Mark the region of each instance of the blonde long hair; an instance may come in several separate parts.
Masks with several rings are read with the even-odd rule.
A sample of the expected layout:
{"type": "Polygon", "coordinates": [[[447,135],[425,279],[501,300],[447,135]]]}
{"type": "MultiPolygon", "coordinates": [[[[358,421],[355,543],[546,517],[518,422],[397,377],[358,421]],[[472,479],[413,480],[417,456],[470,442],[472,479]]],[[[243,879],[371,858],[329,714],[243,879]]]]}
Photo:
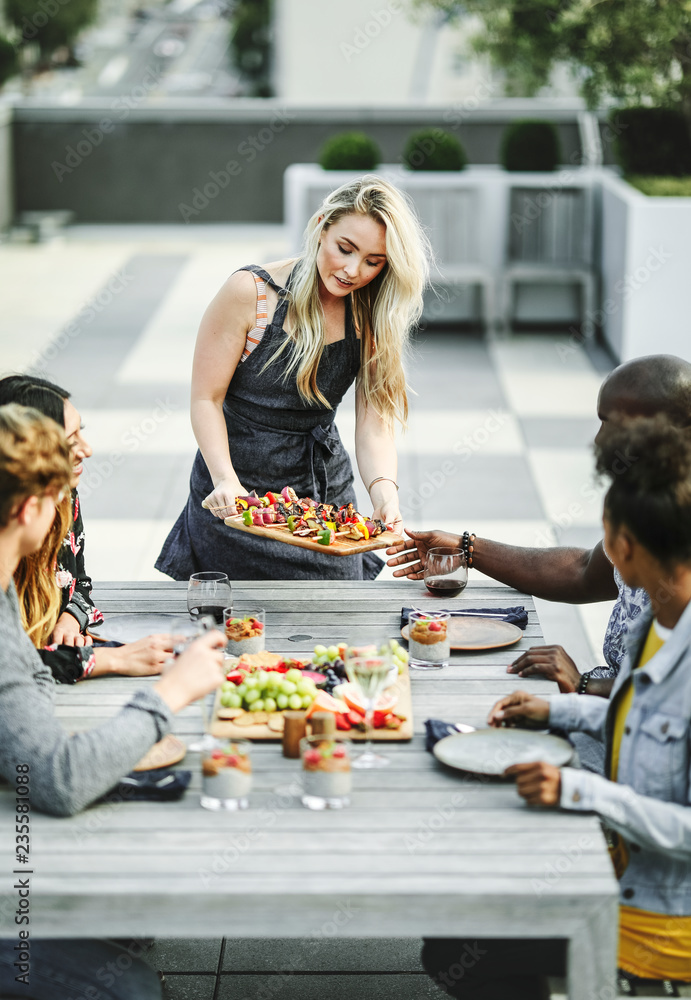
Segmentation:
{"type": "MultiPolygon", "coordinates": [[[[63,429],[52,419],[33,409],[15,404],[0,406],[0,529],[9,524],[15,511],[31,496],[41,497],[68,488],[72,474],[72,458],[63,429]]],[[[53,630],[60,605],[60,595],[54,572],[55,557],[69,526],[70,502],[69,497],[57,506],[55,520],[39,551],[22,559],[16,573],[19,602],[23,624],[35,645],[42,645],[53,630]]]]}
{"type": "Polygon", "coordinates": [[[53,523],[40,549],[23,557],[17,567],[14,576],[23,628],[36,648],[43,648],[48,642],[54,631],[60,612],[62,592],[57,583],[55,573],[58,553],[68,532],[72,516],[72,497],[68,496],[57,506],[53,523]]]}
{"type": "MultiPolygon", "coordinates": [[[[374,175],[366,175],[337,189],[328,196],[306,226],[303,251],[295,261],[291,283],[288,313],[293,351],[285,376],[296,374],[298,391],[306,402],[332,408],[317,386],[317,371],[325,343],[325,319],[319,296],[318,251],[323,232],[346,215],[358,214],[372,218],[386,227],[386,265],[370,283],[352,293],[353,320],[361,335],[361,365],[357,383],[367,403],[391,426],[396,418],[404,427],[409,416],[404,363],[407,354],[411,329],[418,322],[423,306],[423,293],[428,281],[431,252],[429,241],[412,209],[401,192],[387,181],[374,175]]],[[[272,364],[287,346],[286,340],[266,364],[272,364]]]]}

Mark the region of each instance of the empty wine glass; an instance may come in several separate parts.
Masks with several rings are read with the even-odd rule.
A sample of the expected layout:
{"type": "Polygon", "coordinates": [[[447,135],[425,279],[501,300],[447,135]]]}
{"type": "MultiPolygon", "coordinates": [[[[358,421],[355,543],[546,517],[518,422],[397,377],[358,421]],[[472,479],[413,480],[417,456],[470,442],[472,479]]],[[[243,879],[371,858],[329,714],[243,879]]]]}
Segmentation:
{"type": "Polygon", "coordinates": [[[190,575],[187,592],[187,606],[190,618],[194,622],[205,616],[212,616],[217,625],[222,625],[224,609],[232,606],[231,586],[227,574],[215,571],[206,571],[190,575]]]}
{"type": "Polygon", "coordinates": [[[387,644],[373,644],[348,645],[344,659],[347,676],[359,692],[365,706],[366,743],[363,752],[352,760],[352,768],[380,768],[388,765],[391,761],[388,757],[374,752],[371,745],[372,722],[376,704],[386,685],[391,666],[390,648],[387,644]]]}

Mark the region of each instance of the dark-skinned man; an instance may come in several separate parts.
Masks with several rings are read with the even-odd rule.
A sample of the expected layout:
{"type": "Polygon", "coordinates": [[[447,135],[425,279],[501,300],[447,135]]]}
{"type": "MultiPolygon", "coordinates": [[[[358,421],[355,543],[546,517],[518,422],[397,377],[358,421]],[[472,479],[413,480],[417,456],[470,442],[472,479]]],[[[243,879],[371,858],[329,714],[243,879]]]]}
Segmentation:
{"type": "MultiPolygon", "coordinates": [[[[606,632],[603,648],[606,665],[582,676],[572,658],[558,645],[532,647],[509,666],[508,672],[524,677],[540,675],[557,682],[562,693],[579,692],[608,697],[621,662],[624,638],[630,621],[638,615],[647,602],[646,592],[625,587],[606,555],[601,540],[591,550],[561,547],[543,549],[507,545],[477,536],[473,542],[472,566],[486,575],[517,590],[546,600],[572,604],[592,603],[616,599],[606,632]]],[[[670,355],[651,355],[622,364],[609,374],[600,389],[598,400],[598,416],[603,425],[615,412],[631,416],[650,416],[663,411],[679,426],[691,426],[691,363],[670,355]]],[[[427,550],[435,546],[461,546],[461,536],[443,531],[406,531],[411,540],[386,549],[392,557],[386,565],[397,567],[394,576],[422,579],[427,550]]]]}

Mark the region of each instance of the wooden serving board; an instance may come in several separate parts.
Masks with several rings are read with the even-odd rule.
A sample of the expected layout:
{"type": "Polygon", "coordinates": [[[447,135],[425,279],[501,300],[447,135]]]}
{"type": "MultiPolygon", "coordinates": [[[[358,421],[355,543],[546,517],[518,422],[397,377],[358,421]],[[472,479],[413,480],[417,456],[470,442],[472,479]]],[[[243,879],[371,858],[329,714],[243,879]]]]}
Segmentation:
{"type": "Polygon", "coordinates": [[[236,514],[225,519],[225,524],[231,528],[253,534],[263,538],[269,538],[276,541],[333,556],[347,556],[389,547],[401,541],[401,537],[392,531],[386,531],[374,538],[358,541],[337,536],[331,545],[324,545],[312,539],[294,535],[290,531],[287,526],[269,527],[247,526],[236,514]]]}
{"type": "MultiPolygon", "coordinates": [[[[380,742],[396,742],[412,740],[413,734],[412,702],[409,673],[406,667],[393,687],[399,697],[394,712],[404,715],[406,719],[397,730],[380,729],[372,731],[372,740],[380,742]]],[[[218,714],[221,694],[220,688],[216,695],[210,732],[214,736],[226,739],[245,739],[265,741],[269,740],[280,741],[283,735],[270,729],[266,723],[248,726],[238,726],[234,720],[221,719],[218,714]]],[[[356,741],[365,740],[365,734],[354,729],[340,734],[356,741]]]]}

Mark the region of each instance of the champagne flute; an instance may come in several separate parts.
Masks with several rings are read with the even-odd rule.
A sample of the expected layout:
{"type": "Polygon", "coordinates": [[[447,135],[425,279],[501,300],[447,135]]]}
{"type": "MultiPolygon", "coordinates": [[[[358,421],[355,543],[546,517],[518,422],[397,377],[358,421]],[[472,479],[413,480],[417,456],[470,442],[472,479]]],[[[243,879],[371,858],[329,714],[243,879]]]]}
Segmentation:
{"type": "Polygon", "coordinates": [[[360,693],[366,708],[365,720],[366,730],[366,740],[363,752],[352,760],[352,768],[380,768],[388,765],[391,761],[388,757],[374,752],[371,745],[372,722],[376,704],[386,685],[391,666],[390,649],[388,643],[380,645],[375,643],[356,646],[348,646],[344,660],[347,676],[360,693]]]}
{"type": "Polygon", "coordinates": [[[187,594],[187,606],[190,618],[194,623],[203,617],[211,615],[218,626],[223,624],[223,611],[232,605],[231,587],[227,574],[215,571],[206,571],[192,574],[189,579],[187,594]]]}

